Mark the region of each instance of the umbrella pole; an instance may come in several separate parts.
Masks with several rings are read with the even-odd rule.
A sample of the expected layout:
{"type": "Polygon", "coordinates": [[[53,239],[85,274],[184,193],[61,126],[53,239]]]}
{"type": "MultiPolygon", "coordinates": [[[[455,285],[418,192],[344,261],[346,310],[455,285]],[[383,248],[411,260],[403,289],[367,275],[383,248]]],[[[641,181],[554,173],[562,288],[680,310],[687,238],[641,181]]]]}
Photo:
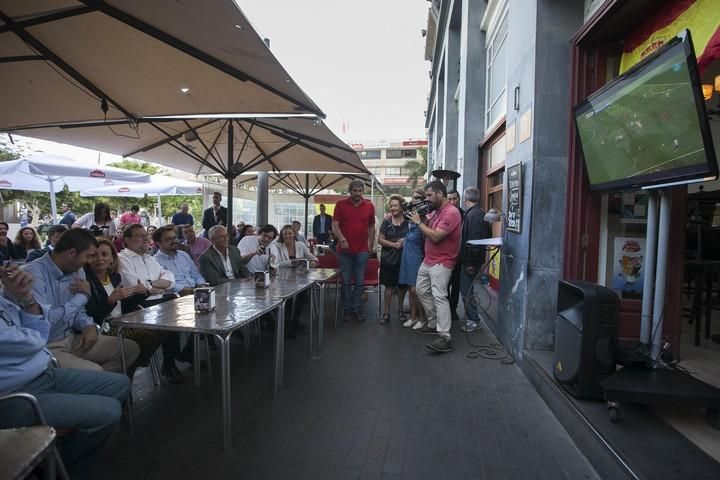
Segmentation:
{"type": "Polygon", "coordinates": [[[161,197],[159,193],[157,195],[158,215],[158,220],[161,224],[165,225],[164,224],[162,221],[162,214],[161,197]]]}
{"type": "Polygon", "coordinates": [[[306,183],[305,196],[304,194],[305,199],[305,203],[304,222],[303,220],[305,234],[304,235],[307,242],[308,238],[308,207],[310,191],[309,186],[309,174],[305,174],[306,183]]]}
{"type": "Polygon", "coordinates": [[[234,142],[234,132],[232,120],[228,121],[228,142],[227,161],[228,163],[226,176],[227,182],[227,225],[228,233],[230,233],[230,227],[233,223],[233,207],[234,179],[231,172],[233,164],[234,150],[233,152],[234,142]]]}
{"type": "Polygon", "coordinates": [[[57,211],[56,198],[54,184],[54,179],[48,177],[49,189],[51,208],[52,220],[52,224],[55,224],[57,220],[57,211]]]}
{"type": "Polygon", "coordinates": [[[257,208],[256,217],[256,221],[258,226],[268,225],[269,221],[269,176],[269,172],[258,172],[257,182],[256,203],[257,208]]]}

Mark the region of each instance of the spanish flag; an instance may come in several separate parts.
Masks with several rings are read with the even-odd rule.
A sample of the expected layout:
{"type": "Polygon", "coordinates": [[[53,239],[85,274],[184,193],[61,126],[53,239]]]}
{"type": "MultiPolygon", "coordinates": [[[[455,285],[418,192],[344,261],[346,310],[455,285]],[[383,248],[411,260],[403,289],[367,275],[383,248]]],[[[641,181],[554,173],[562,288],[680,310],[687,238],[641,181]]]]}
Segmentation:
{"type": "Polygon", "coordinates": [[[687,29],[691,31],[699,68],[701,72],[711,63],[720,57],[720,0],[676,0],[669,2],[656,13],[645,21],[632,33],[625,40],[625,44],[620,66],[620,73],[624,72],[660,47],[683,30],[687,29]]]}

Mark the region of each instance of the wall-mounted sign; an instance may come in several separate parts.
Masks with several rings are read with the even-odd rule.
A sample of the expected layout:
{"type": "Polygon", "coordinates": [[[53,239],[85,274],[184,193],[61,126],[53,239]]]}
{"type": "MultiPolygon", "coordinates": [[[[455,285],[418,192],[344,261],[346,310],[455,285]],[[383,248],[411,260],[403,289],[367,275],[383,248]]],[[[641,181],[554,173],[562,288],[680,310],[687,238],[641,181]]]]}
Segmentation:
{"type": "Polygon", "coordinates": [[[516,140],[516,123],[514,122],[507,126],[506,131],[506,152],[511,152],[515,148],[516,140]]]}
{"type": "Polygon", "coordinates": [[[531,108],[523,114],[520,119],[519,131],[518,136],[518,143],[522,143],[529,139],[531,135],[532,121],[532,108],[531,108]]]}
{"type": "Polygon", "coordinates": [[[522,207],[522,171],[521,162],[507,168],[507,180],[508,184],[507,197],[506,224],[507,230],[517,233],[521,233],[522,207]]]}

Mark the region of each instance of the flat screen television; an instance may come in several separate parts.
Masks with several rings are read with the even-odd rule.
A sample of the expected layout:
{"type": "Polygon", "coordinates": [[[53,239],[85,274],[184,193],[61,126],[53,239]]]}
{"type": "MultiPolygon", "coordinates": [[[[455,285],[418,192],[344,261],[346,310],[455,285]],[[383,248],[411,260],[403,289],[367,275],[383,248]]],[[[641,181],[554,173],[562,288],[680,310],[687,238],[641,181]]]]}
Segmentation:
{"type": "Polygon", "coordinates": [[[718,168],[690,32],[685,30],[645,59],[577,105],[573,111],[591,190],[601,192],[659,187],[718,178],[718,168]]]}

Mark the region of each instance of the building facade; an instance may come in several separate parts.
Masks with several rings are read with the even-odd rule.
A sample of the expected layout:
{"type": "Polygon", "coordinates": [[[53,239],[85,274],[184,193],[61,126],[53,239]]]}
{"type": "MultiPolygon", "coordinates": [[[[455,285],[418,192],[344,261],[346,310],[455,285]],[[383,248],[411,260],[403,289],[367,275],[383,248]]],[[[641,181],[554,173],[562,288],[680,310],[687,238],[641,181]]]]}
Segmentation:
{"type": "MultiPolygon", "coordinates": [[[[503,236],[503,247],[495,273],[497,288],[497,314],[490,327],[507,348],[521,359],[525,350],[552,350],[559,279],[583,280],[615,288],[621,298],[620,337],[636,340],[640,335],[641,293],[632,295],[614,287],[618,264],[618,242],[644,240],[646,218],[626,218],[623,210],[644,211],[647,195],[639,191],[599,195],[590,191],[572,117],[572,107],[619,75],[623,47],[630,35],[655,31],[669,12],[678,12],[668,20],[694,18],[677,9],[693,4],[698,10],[713,2],[697,2],[596,0],[574,1],[534,0],[434,0],[430,2],[425,48],[432,81],[426,116],[429,169],[451,169],[461,173],[457,189],[476,184],[481,190],[485,208],[496,207],[505,213],[503,224],[495,224],[495,236],[503,236]]],[[[665,191],[671,202],[670,252],[667,259],[668,279],[661,331],[653,333],[669,340],[677,356],[682,320],[682,286],[687,216],[686,199],[698,187],[681,187],[665,191]]],[[[702,83],[712,84],[720,69],[717,59],[702,72],[702,83]]],[[[720,129],[711,117],[710,125],[718,145],[720,129]]],[[[698,25],[678,24],[677,29],[697,29],[698,25]]],[[[708,184],[705,191],[718,189],[718,184],[708,184]]]]}
{"type": "Polygon", "coordinates": [[[491,326],[498,337],[516,357],[521,358],[525,349],[552,349],[557,286],[562,274],[564,217],[567,170],[567,140],[569,124],[570,40],[583,21],[585,6],[582,2],[541,0],[438,0],[430,4],[427,32],[426,57],[430,62],[432,82],[426,117],[429,141],[428,162],[430,169],[444,168],[459,171],[458,190],[468,186],[478,186],[482,191],[484,208],[496,207],[506,213],[503,224],[494,224],[495,236],[503,236],[504,244],[495,275],[498,286],[497,317],[491,326]],[[508,172],[514,176],[514,208],[508,213],[508,172]]]}
{"type": "MultiPolygon", "coordinates": [[[[380,140],[365,142],[355,142],[350,144],[358,153],[363,163],[376,178],[386,195],[397,193],[404,195],[409,195],[409,190],[413,182],[413,172],[417,170],[417,165],[424,164],[428,141],[424,139],[408,139],[404,140],[380,140]]],[[[427,177],[423,174],[417,180],[417,185],[422,185],[427,177]]]]}

